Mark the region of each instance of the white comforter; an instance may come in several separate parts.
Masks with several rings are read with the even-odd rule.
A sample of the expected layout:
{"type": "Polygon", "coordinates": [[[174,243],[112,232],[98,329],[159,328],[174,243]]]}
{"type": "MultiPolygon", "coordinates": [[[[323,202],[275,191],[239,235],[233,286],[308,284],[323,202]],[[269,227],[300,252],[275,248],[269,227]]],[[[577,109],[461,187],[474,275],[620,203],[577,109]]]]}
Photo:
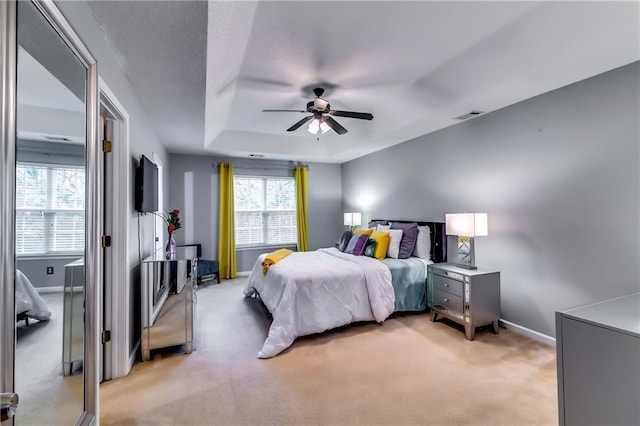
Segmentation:
{"type": "Polygon", "coordinates": [[[264,277],[261,263],[266,254],[261,255],[256,262],[244,290],[245,297],[257,291],[262,301],[272,314],[273,320],[268,336],[258,357],[263,358],[273,357],[291,345],[296,337],[321,332],[357,321],[384,321],[394,310],[395,297],[389,268],[378,260],[363,256],[355,256],[343,253],[335,248],[329,248],[308,252],[295,252],[270,267],[264,277]]]}
{"type": "Polygon", "coordinates": [[[15,284],[15,293],[16,313],[26,312],[26,316],[42,321],[46,321],[50,319],[51,313],[48,309],[44,301],[27,277],[19,270],[16,270],[15,284]]]}

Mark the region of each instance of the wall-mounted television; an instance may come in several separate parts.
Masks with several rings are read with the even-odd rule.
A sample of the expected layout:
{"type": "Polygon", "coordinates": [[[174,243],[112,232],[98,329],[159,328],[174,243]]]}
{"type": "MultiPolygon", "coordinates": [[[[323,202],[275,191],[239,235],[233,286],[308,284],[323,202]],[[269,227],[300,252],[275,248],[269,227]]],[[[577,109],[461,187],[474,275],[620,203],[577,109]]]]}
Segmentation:
{"type": "Polygon", "coordinates": [[[158,167],[150,160],[146,156],[142,155],[136,174],[135,208],[139,213],[156,212],[158,209],[158,167]]]}

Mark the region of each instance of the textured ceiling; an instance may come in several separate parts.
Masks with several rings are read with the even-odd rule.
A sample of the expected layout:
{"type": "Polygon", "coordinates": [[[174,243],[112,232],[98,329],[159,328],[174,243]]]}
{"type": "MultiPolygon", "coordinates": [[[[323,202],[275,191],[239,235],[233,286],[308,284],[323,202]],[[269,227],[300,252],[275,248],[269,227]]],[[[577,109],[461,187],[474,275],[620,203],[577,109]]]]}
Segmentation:
{"type": "Polygon", "coordinates": [[[181,1],[88,1],[89,5],[116,57],[140,98],[153,126],[168,149],[179,149],[183,146],[203,147],[206,71],[207,7],[207,2],[181,1]]]}
{"type": "Polygon", "coordinates": [[[489,112],[640,59],[639,3],[635,2],[364,2],[298,1],[277,2],[98,2],[88,3],[170,152],[210,153],[234,156],[261,154],[267,158],[340,163],[460,122],[454,118],[473,110],[489,112]],[[317,139],[302,127],[293,133],[285,130],[306,115],[290,112],[261,112],[265,109],[302,109],[313,96],[311,89],[317,85],[327,88],[325,95],[333,109],[372,112],[374,121],[335,117],[349,132],[341,137],[332,131],[317,139]]]}

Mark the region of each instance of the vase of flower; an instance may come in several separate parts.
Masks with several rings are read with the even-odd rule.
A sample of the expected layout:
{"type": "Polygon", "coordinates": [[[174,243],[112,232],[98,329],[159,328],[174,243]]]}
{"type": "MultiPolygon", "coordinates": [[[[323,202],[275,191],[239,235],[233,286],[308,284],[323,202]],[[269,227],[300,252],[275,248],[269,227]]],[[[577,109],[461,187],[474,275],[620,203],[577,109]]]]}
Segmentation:
{"type": "Polygon", "coordinates": [[[169,231],[169,236],[165,249],[167,258],[169,258],[173,255],[175,254],[176,248],[176,242],[174,238],[173,237],[173,233],[169,231]]]}
{"type": "Polygon", "coordinates": [[[173,236],[173,232],[181,228],[182,226],[179,215],[180,211],[176,209],[166,214],[156,213],[155,214],[162,218],[167,224],[168,238],[167,243],[165,247],[165,251],[167,259],[171,258],[175,254],[176,250],[176,242],[173,236]]]}

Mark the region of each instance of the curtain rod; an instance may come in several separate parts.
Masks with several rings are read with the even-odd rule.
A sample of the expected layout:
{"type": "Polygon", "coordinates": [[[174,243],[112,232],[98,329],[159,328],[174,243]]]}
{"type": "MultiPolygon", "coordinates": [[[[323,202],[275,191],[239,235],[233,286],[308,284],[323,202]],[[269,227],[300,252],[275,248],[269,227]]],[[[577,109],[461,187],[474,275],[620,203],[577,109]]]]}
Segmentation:
{"type": "MultiPolygon", "coordinates": [[[[290,164],[284,165],[280,164],[276,164],[268,166],[261,165],[259,166],[252,166],[244,164],[238,164],[232,163],[234,168],[234,169],[255,170],[292,170],[296,167],[302,167],[306,168],[310,167],[306,164],[290,164]]],[[[227,164],[224,162],[216,162],[218,163],[213,163],[213,167],[219,167],[224,164],[227,164]]]]}

